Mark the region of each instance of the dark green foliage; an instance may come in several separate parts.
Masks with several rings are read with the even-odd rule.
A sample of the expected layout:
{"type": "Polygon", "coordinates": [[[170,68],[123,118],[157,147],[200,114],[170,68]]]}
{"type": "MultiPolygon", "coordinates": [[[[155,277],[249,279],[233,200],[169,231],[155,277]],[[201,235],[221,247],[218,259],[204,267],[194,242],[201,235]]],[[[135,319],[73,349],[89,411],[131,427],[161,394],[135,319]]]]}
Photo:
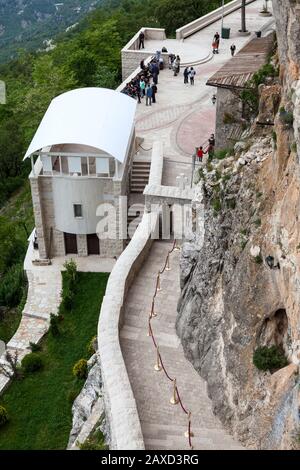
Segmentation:
{"type": "Polygon", "coordinates": [[[261,255],[256,255],[258,256],[255,256],[254,260],[256,264],[261,264],[263,263],[263,259],[262,259],[261,255]]]}
{"type": "Polygon", "coordinates": [[[270,370],[271,372],[286,366],[288,363],[286,358],[282,349],[274,345],[270,347],[266,346],[257,348],[254,353],[253,358],[253,362],[256,367],[260,370],[267,371],[265,370],[270,370]]]}
{"type": "Polygon", "coordinates": [[[9,419],[7,411],[4,407],[0,405],[0,427],[4,426],[7,423],[9,419]]]}
{"type": "Polygon", "coordinates": [[[294,117],[292,112],[290,111],[286,111],[284,107],[283,107],[281,108],[280,109],[280,118],[283,123],[290,127],[293,125],[294,117]]]}
{"type": "Polygon", "coordinates": [[[11,267],[3,276],[1,280],[0,287],[0,306],[5,306],[10,308],[15,307],[20,303],[22,296],[26,283],[26,278],[24,273],[22,264],[18,264],[11,267]]]}
{"type": "Polygon", "coordinates": [[[21,363],[22,367],[23,370],[25,374],[32,373],[42,369],[44,365],[43,359],[41,355],[35,352],[31,352],[33,353],[28,354],[23,358],[21,363]]]}
{"type": "Polygon", "coordinates": [[[222,150],[215,151],[214,157],[220,160],[222,160],[226,158],[232,151],[232,149],[224,148],[226,149],[220,149],[222,150]]]}
{"type": "Polygon", "coordinates": [[[212,206],[214,211],[214,215],[218,215],[216,214],[221,211],[222,207],[221,202],[219,198],[214,198],[212,202],[212,206]]]}
{"type": "Polygon", "coordinates": [[[235,209],[236,205],[236,199],[234,198],[230,198],[232,199],[227,199],[226,203],[228,208],[231,209],[235,209]]]}
{"type": "Polygon", "coordinates": [[[33,353],[41,351],[41,346],[38,344],[30,342],[30,348],[33,353]]]}
{"type": "Polygon", "coordinates": [[[60,320],[59,316],[52,314],[50,316],[50,332],[54,338],[60,335],[60,330],[59,326],[60,320]]]}
{"type": "Polygon", "coordinates": [[[261,226],[261,219],[256,219],[254,222],[254,223],[257,228],[261,226]]]}
{"type": "Polygon", "coordinates": [[[278,69],[277,71],[271,63],[267,63],[258,70],[251,79],[248,84],[248,88],[243,90],[240,94],[241,100],[250,108],[251,112],[257,114],[258,110],[259,101],[258,88],[259,85],[265,82],[266,78],[270,77],[274,77],[278,75],[278,69]]]}
{"type": "MultiPolygon", "coordinates": [[[[45,367],[37,373],[26,375],[22,381],[14,381],[1,397],[1,404],[5,406],[10,416],[10,420],[0,433],[0,450],[40,450],[64,450],[67,445],[72,424],[72,404],[69,400],[69,392],[73,390],[73,397],[77,396],[82,387],[82,380],[75,380],[72,371],[72,367],[79,358],[87,358],[86,345],[90,338],[96,333],[102,299],[105,292],[108,275],[101,273],[78,273],[78,288],[75,300],[75,307],[71,315],[66,315],[60,326],[61,334],[55,338],[50,334],[46,335],[41,343],[45,367]]],[[[65,279],[62,284],[64,289],[65,279]]]]}
{"type": "Polygon", "coordinates": [[[69,403],[73,404],[75,400],[78,395],[78,391],[73,389],[72,389],[68,392],[67,396],[69,403]]]}
{"type": "Polygon", "coordinates": [[[86,379],[88,371],[87,364],[87,360],[83,359],[80,359],[80,360],[76,362],[72,369],[73,373],[74,376],[80,379],[86,379]]]}
{"type": "Polygon", "coordinates": [[[245,239],[241,241],[241,249],[244,250],[247,244],[248,240],[245,239]]]}
{"type": "Polygon", "coordinates": [[[92,356],[96,351],[97,340],[97,336],[94,336],[89,342],[87,346],[87,351],[89,356],[92,356]]]}

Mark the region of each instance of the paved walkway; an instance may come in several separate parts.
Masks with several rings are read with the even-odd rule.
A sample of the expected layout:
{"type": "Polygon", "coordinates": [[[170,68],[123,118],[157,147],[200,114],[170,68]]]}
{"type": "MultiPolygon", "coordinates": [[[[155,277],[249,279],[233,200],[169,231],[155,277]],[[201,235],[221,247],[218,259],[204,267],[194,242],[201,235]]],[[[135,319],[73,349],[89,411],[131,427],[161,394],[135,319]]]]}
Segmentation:
{"type": "MultiPolygon", "coordinates": [[[[6,346],[7,351],[13,354],[17,350],[19,362],[29,351],[29,342],[38,343],[49,329],[50,315],[58,313],[58,309],[61,301],[62,279],[61,272],[66,259],[71,259],[71,256],[54,258],[52,266],[34,266],[31,261],[38,258],[38,252],[33,249],[32,241],[30,242],[24,263],[24,267],[28,280],[28,291],[27,300],[22,315],[20,324],[15,334],[6,346]]],[[[114,259],[99,258],[98,256],[91,256],[87,258],[76,258],[77,267],[79,271],[98,272],[111,272],[115,263],[114,259]]],[[[0,373],[0,394],[9,382],[9,379],[0,373]]],[[[0,363],[6,363],[4,355],[0,356],[0,363]]]]}
{"type": "MultiPolygon", "coordinates": [[[[188,441],[184,434],[187,429],[187,418],[181,409],[179,405],[172,405],[169,401],[172,394],[172,385],[163,372],[155,372],[154,367],[156,355],[151,338],[147,337],[148,327],[148,319],[158,270],[162,268],[168,251],[173,245],[169,242],[155,241],[147,261],[141,270],[128,294],[125,309],[125,323],[121,331],[121,345],[127,368],[136,399],[144,437],[146,449],[159,449],[172,450],[189,449],[188,441]]],[[[226,433],[218,420],[212,413],[210,400],[207,396],[205,383],[184,355],[180,341],[175,332],[175,323],[177,312],[177,300],[180,294],[179,273],[179,253],[175,251],[171,256],[171,271],[166,271],[162,277],[161,287],[162,291],[158,293],[155,309],[158,316],[152,322],[155,337],[158,343],[165,366],[170,375],[177,378],[178,387],[184,406],[192,412],[192,430],[195,436],[192,440],[194,449],[237,449],[241,448],[230,435],[226,433]]]]}
{"type": "MultiPolygon", "coordinates": [[[[163,184],[176,186],[176,176],[183,172],[190,177],[192,172],[191,155],[195,147],[201,145],[214,132],[215,122],[215,109],[210,99],[216,90],[206,86],[207,79],[212,75],[231,57],[229,48],[233,41],[239,51],[252,37],[239,37],[237,33],[240,26],[240,10],[226,17],[223,25],[231,28],[231,40],[221,40],[219,55],[213,56],[211,61],[195,67],[197,74],[194,86],[184,85],[182,74],[174,78],[172,71],[164,69],[159,76],[157,103],[147,108],[143,102],[137,106],[136,121],[137,136],[144,138],[143,146],[148,149],[156,139],[164,142],[164,157],[163,184]]],[[[184,435],[187,425],[187,418],[178,405],[174,406],[169,403],[173,387],[163,373],[153,371],[156,357],[151,338],[147,337],[147,324],[157,272],[162,266],[171,243],[156,241],[145,264],[136,279],[127,296],[125,307],[125,323],[120,333],[122,349],[128,373],[136,400],[147,449],[188,449],[188,443],[184,435]]],[[[206,393],[206,384],[186,359],[175,331],[175,324],[177,312],[177,302],[180,294],[179,275],[179,254],[172,254],[172,271],[165,273],[162,282],[163,291],[159,293],[156,308],[158,316],[153,322],[154,333],[159,345],[163,360],[170,375],[176,377],[184,405],[192,412],[193,445],[195,449],[237,449],[241,447],[224,429],[219,421],[212,413],[210,401],[206,393]]],[[[214,33],[221,28],[219,21],[184,41],[188,47],[201,49],[202,57],[205,49],[209,53],[214,33]]],[[[258,0],[247,7],[247,25],[250,32],[262,29],[271,19],[258,16],[263,4],[264,0],[258,0]]],[[[155,50],[162,48],[156,43],[155,50]]],[[[180,52],[174,49],[174,53],[180,52]]]]}

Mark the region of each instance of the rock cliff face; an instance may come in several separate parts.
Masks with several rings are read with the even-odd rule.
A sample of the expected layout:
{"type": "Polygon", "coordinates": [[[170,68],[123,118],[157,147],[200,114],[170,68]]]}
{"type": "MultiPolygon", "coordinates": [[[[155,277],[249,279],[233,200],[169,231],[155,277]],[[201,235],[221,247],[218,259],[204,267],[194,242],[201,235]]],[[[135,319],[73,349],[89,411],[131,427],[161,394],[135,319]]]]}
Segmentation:
{"type": "Polygon", "coordinates": [[[177,331],[182,341],[187,356],[208,383],[208,391],[217,415],[246,446],[264,449],[296,448],[299,431],[300,291],[300,165],[300,3],[293,0],[272,1],[276,17],[280,68],[279,83],[260,88],[260,114],[256,122],[264,122],[266,115],[274,121],[274,127],[254,124],[236,147],[234,156],[223,160],[204,171],[203,189],[204,205],[204,234],[198,234],[184,246],[182,260],[182,294],[178,308],[177,331]],[[273,345],[283,349],[289,364],[273,373],[259,371],[253,364],[253,353],[258,347],[273,345]]]}

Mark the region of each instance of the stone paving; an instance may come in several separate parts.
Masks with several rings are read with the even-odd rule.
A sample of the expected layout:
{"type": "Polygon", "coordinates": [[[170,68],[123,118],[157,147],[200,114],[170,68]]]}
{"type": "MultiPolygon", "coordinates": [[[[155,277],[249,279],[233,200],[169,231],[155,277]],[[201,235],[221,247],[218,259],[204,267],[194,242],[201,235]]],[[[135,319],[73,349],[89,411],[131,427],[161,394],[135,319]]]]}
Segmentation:
{"type": "MultiPolygon", "coordinates": [[[[254,36],[254,32],[265,27],[269,29],[270,18],[259,17],[259,12],[264,4],[264,0],[258,0],[247,7],[247,27],[252,32],[252,36],[243,37],[238,35],[240,24],[240,11],[235,12],[225,18],[224,27],[231,27],[231,40],[221,40],[219,55],[213,56],[211,61],[194,67],[197,73],[194,86],[184,85],[182,73],[174,78],[172,70],[164,69],[159,75],[157,103],[148,108],[143,101],[137,106],[136,120],[137,136],[144,138],[143,147],[150,149],[154,141],[161,141],[164,145],[163,185],[176,186],[176,177],[182,173],[191,178],[192,174],[192,161],[191,156],[195,147],[203,144],[214,130],[215,124],[215,109],[211,99],[216,90],[205,85],[207,80],[231,57],[229,47],[234,41],[238,51],[254,36]]],[[[187,420],[179,405],[174,406],[169,403],[173,387],[163,373],[154,371],[156,357],[151,338],[147,337],[147,324],[157,272],[161,267],[171,243],[155,241],[147,260],[129,291],[125,305],[125,322],[120,334],[122,351],[136,401],[141,422],[146,449],[188,449],[188,441],[184,436],[187,426],[187,420]]],[[[192,412],[193,445],[195,449],[238,449],[242,448],[224,429],[220,422],[213,414],[210,400],[207,395],[205,383],[186,359],[175,331],[177,303],[180,294],[179,277],[179,254],[175,252],[172,256],[172,270],[164,274],[162,282],[163,291],[159,293],[156,308],[158,315],[153,321],[153,329],[159,345],[162,356],[169,374],[176,377],[184,405],[192,412]]],[[[199,57],[209,54],[214,33],[221,29],[220,20],[182,42],[179,50],[175,50],[176,40],[171,43],[174,48],[171,52],[184,54],[184,44],[188,48],[199,51],[199,57]]],[[[156,42],[151,46],[155,51],[163,47],[156,42]]]]}
{"type": "MultiPolygon", "coordinates": [[[[154,367],[156,355],[151,338],[147,336],[148,328],[148,318],[155,287],[157,271],[162,268],[168,250],[172,247],[172,243],[164,241],[155,241],[146,262],[141,270],[128,294],[125,309],[125,323],[120,334],[122,351],[136,400],[146,449],[184,450],[189,448],[188,441],[184,434],[187,428],[187,418],[179,406],[170,404],[169,400],[172,394],[172,385],[163,372],[155,372],[154,367]]],[[[192,431],[194,435],[192,442],[194,449],[202,450],[209,449],[237,449],[241,448],[228,433],[226,433],[217,418],[212,413],[210,400],[207,396],[205,383],[200,377],[191,364],[184,356],[183,350],[175,331],[175,323],[177,311],[177,300],[180,294],[179,273],[179,252],[173,252],[170,259],[171,271],[167,271],[163,274],[161,283],[162,291],[158,293],[155,309],[157,316],[152,323],[154,334],[159,346],[161,355],[169,375],[176,378],[182,401],[185,407],[192,412],[192,431]]]]}

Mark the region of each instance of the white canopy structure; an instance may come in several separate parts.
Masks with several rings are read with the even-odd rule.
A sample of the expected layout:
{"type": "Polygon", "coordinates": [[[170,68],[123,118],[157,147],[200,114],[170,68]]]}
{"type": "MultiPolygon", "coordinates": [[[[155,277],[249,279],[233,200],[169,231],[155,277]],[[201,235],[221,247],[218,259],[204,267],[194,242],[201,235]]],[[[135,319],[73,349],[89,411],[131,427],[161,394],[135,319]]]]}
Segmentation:
{"type": "Polygon", "coordinates": [[[72,144],[93,147],[109,154],[122,163],[126,157],[129,143],[133,130],[136,105],[136,101],[126,95],[109,89],[99,88],[82,88],[67,92],[53,99],[40,124],[24,158],[25,159],[47,147],[62,144],[72,144]]]}

